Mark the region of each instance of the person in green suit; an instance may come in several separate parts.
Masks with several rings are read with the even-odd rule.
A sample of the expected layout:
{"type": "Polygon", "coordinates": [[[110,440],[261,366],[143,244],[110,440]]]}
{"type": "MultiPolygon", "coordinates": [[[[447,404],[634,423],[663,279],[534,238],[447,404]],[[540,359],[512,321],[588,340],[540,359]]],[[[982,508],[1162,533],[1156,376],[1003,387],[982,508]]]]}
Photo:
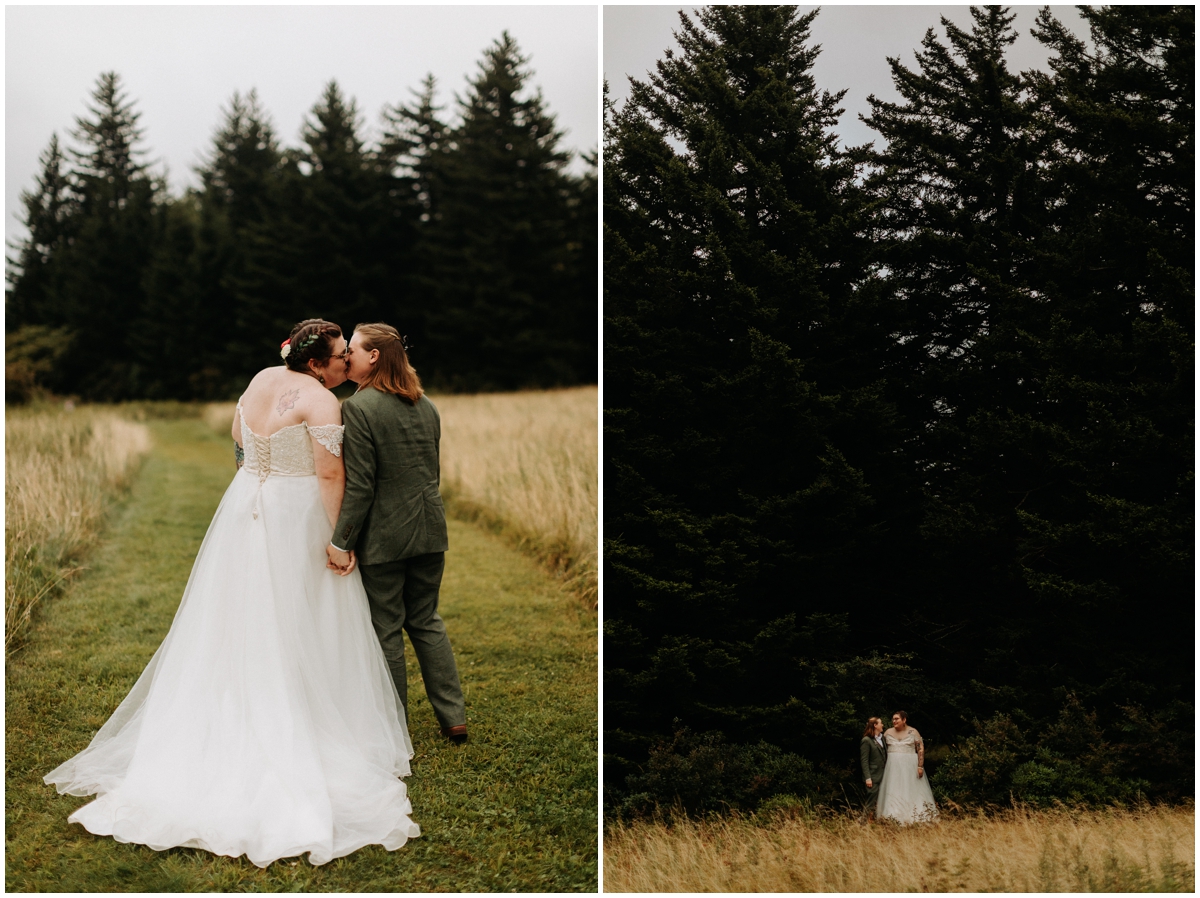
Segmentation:
{"type": "Polygon", "coordinates": [[[455,742],[466,742],[465,706],[454,656],[443,620],[438,613],[438,598],[448,544],[445,512],[439,489],[440,417],[408,359],[402,336],[391,325],[358,324],[347,351],[348,378],[358,384],[358,391],[342,404],[346,489],[328,555],[329,567],[347,574],[357,565],[368,597],[372,622],[407,713],[407,683],[403,632],[407,632],[420,666],[426,691],[443,734],[455,742]]]}
{"type": "Polygon", "coordinates": [[[873,820],[878,800],[879,789],[887,759],[887,753],[881,738],[883,727],[881,719],[877,717],[870,717],[860,743],[860,758],[862,773],[867,793],[865,812],[865,819],[869,822],[873,820]]]}

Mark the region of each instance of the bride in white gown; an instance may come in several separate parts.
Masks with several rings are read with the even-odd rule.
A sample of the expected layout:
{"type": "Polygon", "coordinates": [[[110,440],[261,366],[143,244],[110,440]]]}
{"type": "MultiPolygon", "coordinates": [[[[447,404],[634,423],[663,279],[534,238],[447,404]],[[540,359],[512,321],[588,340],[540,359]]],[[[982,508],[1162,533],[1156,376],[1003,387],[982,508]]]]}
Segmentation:
{"type": "Polygon", "coordinates": [[[893,727],[882,734],[887,751],[887,758],[877,800],[877,816],[906,824],[917,822],[930,822],[936,819],[938,813],[929,782],[924,771],[924,745],[920,735],[915,728],[907,725],[907,715],[903,710],[892,716],[893,727]]]}
{"type": "Polygon", "coordinates": [[[162,850],[180,845],[235,857],[243,854],[261,868],[280,858],[307,853],[312,864],[321,864],[373,843],[394,851],[419,833],[401,777],[409,774],[412,749],[402,706],[370,620],[367,599],[357,570],[342,575],[326,567],[326,552],[344,493],[339,403],[328,389],[345,381],[345,340],[336,324],[311,319],[296,326],[281,352],[287,364],[259,372],[239,401],[233,429],[245,459],[219,505],[198,554],[170,631],[127,697],[84,750],[44,777],[62,793],[99,796],[68,817],[93,833],[162,850]]]}

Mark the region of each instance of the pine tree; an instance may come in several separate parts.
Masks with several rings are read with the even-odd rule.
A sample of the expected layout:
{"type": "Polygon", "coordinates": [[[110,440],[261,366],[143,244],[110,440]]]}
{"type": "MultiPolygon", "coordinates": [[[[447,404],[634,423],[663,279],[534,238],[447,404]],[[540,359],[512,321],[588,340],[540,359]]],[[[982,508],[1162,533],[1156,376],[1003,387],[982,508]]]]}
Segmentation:
{"type": "Polygon", "coordinates": [[[567,279],[569,295],[578,297],[578,301],[557,306],[562,318],[552,326],[566,335],[569,344],[575,348],[575,358],[567,357],[568,363],[575,372],[577,380],[585,383],[594,382],[598,376],[597,314],[599,275],[599,236],[597,224],[599,196],[598,152],[593,151],[583,157],[586,168],[582,176],[574,181],[568,201],[571,239],[568,245],[567,279]],[[594,297],[592,302],[586,301],[589,296],[594,297]]]}
{"type": "Polygon", "coordinates": [[[1054,75],[1036,78],[1041,113],[1058,140],[1052,173],[1058,205],[1063,211],[1056,222],[1071,242],[1073,268],[1059,276],[1072,281],[1077,295],[1124,293],[1130,307],[1112,310],[1118,314],[1157,311],[1194,333],[1192,270],[1194,263],[1194,6],[1081,7],[1096,50],[1091,52],[1045,9],[1040,15],[1035,35],[1057,55],[1049,60],[1054,75]]]}
{"type": "Polygon", "coordinates": [[[145,373],[136,361],[128,338],[144,307],[143,277],[160,231],[159,214],[166,184],[148,174],[141,143],[140,115],[126,98],[115,72],[100,75],[89,107],[90,117],[79,117],[72,135],[83,148],[70,153],[74,160],[70,175],[71,192],[78,211],[73,221],[70,244],[58,255],[61,275],[50,314],[73,333],[72,345],[56,368],[53,386],[60,391],[78,392],[86,398],[108,401],[139,396],[145,373]]]}
{"type": "Polygon", "coordinates": [[[896,503],[880,485],[894,478],[888,450],[900,441],[878,380],[886,329],[877,325],[871,292],[858,289],[868,278],[865,208],[852,160],[837,150],[838,93],[818,92],[811,72],[819,49],[808,44],[814,14],[776,6],[719,6],[680,16],[679,55],[669,53],[646,82],[632,81],[629,102],[607,115],[604,183],[605,423],[605,637],[608,776],[618,784],[653,742],[681,723],[698,730],[721,729],[735,742],[763,739],[816,756],[838,753],[856,712],[850,696],[878,691],[853,677],[881,666],[845,664],[858,653],[850,643],[877,645],[881,635],[862,629],[888,599],[884,522],[896,503]]]}
{"type": "Polygon", "coordinates": [[[58,254],[68,239],[74,205],[56,133],[39,159],[41,170],[32,191],[22,191],[19,198],[26,212],[22,222],[28,233],[24,240],[14,247],[18,252],[17,258],[8,258],[6,306],[6,331],[11,332],[28,325],[50,325],[62,323],[55,320],[52,311],[55,293],[55,264],[58,254]]]}
{"type": "MultiPolygon", "coordinates": [[[[407,255],[408,263],[393,276],[403,287],[407,300],[396,312],[395,325],[410,338],[410,344],[418,349],[419,360],[426,348],[427,317],[441,286],[438,273],[448,268],[438,239],[451,143],[450,128],[442,117],[443,108],[436,103],[436,79],[429,73],[411,104],[400,104],[384,110],[384,131],[380,146],[380,155],[399,180],[398,196],[393,201],[398,216],[410,218],[413,222],[411,251],[407,255]]],[[[424,355],[431,363],[428,367],[422,362],[421,369],[425,376],[437,374],[436,356],[424,355]]]]}
{"type": "Polygon", "coordinates": [[[269,363],[280,339],[299,318],[324,316],[350,330],[358,322],[378,319],[402,303],[390,274],[398,268],[396,256],[408,248],[396,235],[404,223],[393,222],[388,194],[397,188],[391,171],[386,171],[360,137],[361,120],[355,103],[344,99],[336,82],[330,81],[302,129],[303,146],[287,153],[279,191],[263,221],[251,230],[245,276],[239,281],[239,329],[255,342],[246,355],[247,364],[255,369],[269,363]]]}
{"type": "Polygon", "coordinates": [[[886,291],[902,314],[890,379],[914,437],[905,450],[927,484],[921,545],[899,577],[912,597],[911,632],[954,630],[953,640],[931,641],[923,655],[950,681],[968,685],[954,710],[966,717],[1013,710],[1045,720],[1058,711],[1063,688],[1108,710],[1179,679],[1170,659],[1184,655],[1143,612],[1190,584],[1191,431],[1190,336],[1164,309],[1191,307],[1190,27],[1167,15],[1091,10],[1098,58],[1045,13],[1039,33],[1059,54],[1051,75],[1008,73],[1003,52],[1015,37],[1007,10],[973,7],[974,27],[967,33],[944,21],[949,47],[927,34],[917,73],[891,61],[902,104],[874,103],[868,122],[889,140],[868,186],[879,203],[886,291]],[[1109,48],[1143,46],[1140,62],[1109,48]]]}
{"type": "Polygon", "coordinates": [[[381,154],[412,178],[410,186],[420,210],[420,221],[428,222],[439,216],[445,176],[443,159],[450,148],[449,126],[440,118],[443,108],[436,103],[436,79],[429,73],[422,83],[421,89],[415,92],[415,103],[408,105],[400,104],[384,110],[385,129],[381,143],[381,154]]]}
{"type": "Polygon", "coordinates": [[[205,292],[206,279],[198,246],[201,213],[197,196],[189,195],[163,206],[161,233],[141,280],[145,296],[142,313],[129,335],[129,348],[143,370],[137,397],[155,400],[225,399],[218,386],[225,347],[234,334],[229,318],[221,316],[222,309],[208,304],[212,296],[205,292]]]}
{"type": "Polygon", "coordinates": [[[1021,423],[1027,435],[1015,452],[1038,461],[1040,489],[1019,507],[1017,563],[1040,624],[1030,647],[1044,646],[1085,696],[1109,711],[1134,703],[1161,710],[1177,699],[1190,700],[1191,638],[1184,628],[1163,627],[1160,622],[1193,593],[1194,318],[1194,7],[1135,7],[1082,8],[1094,51],[1043,10],[1034,34],[1053,51],[1050,75],[1038,76],[1034,84],[1041,126],[1055,138],[1044,168],[1050,224],[1044,238],[1044,302],[1050,315],[1034,346],[1038,410],[1021,423]]]}
{"type": "Polygon", "coordinates": [[[1034,126],[1025,80],[1008,70],[1004,54],[1016,39],[1012,14],[996,6],[971,8],[973,26],[965,31],[942,17],[946,44],[929,28],[917,53],[917,71],[889,58],[899,104],[868,97],[873,112],[863,120],[887,140],[883,149],[869,157],[874,168],[866,186],[875,199],[876,255],[886,271],[880,289],[896,313],[894,343],[888,354],[889,392],[902,411],[911,437],[901,448],[906,461],[926,484],[921,544],[900,578],[913,610],[902,638],[921,639],[929,632],[954,632],[955,638],[926,646],[925,655],[952,679],[979,673],[966,669],[988,653],[1000,629],[1016,638],[1034,621],[1010,612],[1018,579],[1013,566],[1016,535],[1011,525],[1020,496],[1037,487],[1039,474],[999,446],[1020,436],[1010,430],[1038,405],[1031,388],[1029,333],[1043,330],[1046,310],[1038,301],[1039,241],[1044,225],[1037,173],[1043,141],[1034,126]],[[980,583],[970,603],[953,601],[965,582],[980,583]],[[1006,615],[1001,626],[992,616],[1006,615]]]}
{"type": "Polygon", "coordinates": [[[436,285],[427,327],[434,372],[443,383],[476,389],[565,384],[591,378],[594,368],[580,373],[571,363],[581,352],[574,339],[559,326],[563,306],[594,305],[594,292],[580,297],[571,287],[568,244],[570,240],[568,198],[571,185],[564,172],[570,156],[557,147],[562,136],[540,93],[525,93],[530,73],[514,39],[506,33],[488,49],[466,96],[459,100],[461,122],[451,135],[451,150],[445,158],[441,207],[429,223],[429,238],[439,246],[433,280],[436,285]]]}
{"type": "MultiPolygon", "coordinates": [[[[252,375],[268,361],[263,336],[237,325],[254,320],[243,312],[240,303],[246,298],[241,289],[248,283],[251,248],[256,234],[261,234],[281,193],[283,155],[274,129],[254,90],[247,95],[234,94],[214,135],[209,155],[198,170],[202,186],[199,193],[194,247],[201,330],[207,335],[205,365],[209,374],[197,376],[198,398],[215,398],[238,393],[252,375]],[[222,384],[217,369],[227,372],[232,379],[222,384]]],[[[274,330],[265,336],[273,338],[274,330]]]]}

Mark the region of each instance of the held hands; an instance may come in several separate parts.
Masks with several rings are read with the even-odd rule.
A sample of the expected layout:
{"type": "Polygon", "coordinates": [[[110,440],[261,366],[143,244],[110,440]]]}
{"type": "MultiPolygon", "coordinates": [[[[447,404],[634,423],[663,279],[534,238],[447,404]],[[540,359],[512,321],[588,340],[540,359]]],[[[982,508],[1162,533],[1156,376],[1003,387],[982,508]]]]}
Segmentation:
{"type": "Polygon", "coordinates": [[[354,570],[357,564],[357,560],[353,551],[347,551],[339,550],[331,544],[326,547],[327,557],[327,568],[336,572],[341,576],[346,576],[354,570]]]}

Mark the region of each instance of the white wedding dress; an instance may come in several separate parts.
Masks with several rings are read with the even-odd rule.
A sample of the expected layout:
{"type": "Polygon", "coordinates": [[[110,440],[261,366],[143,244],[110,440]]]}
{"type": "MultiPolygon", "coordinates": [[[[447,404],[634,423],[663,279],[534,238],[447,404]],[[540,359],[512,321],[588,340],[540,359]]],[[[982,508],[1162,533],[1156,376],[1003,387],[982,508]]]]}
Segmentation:
{"type": "Polygon", "coordinates": [[[887,759],[879,789],[876,813],[879,818],[887,818],[906,824],[917,822],[930,822],[936,819],[938,814],[928,776],[917,776],[918,760],[917,746],[922,742],[919,734],[912,726],[906,726],[904,736],[897,736],[894,729],[887,730],[883,736],[887,751],[887,759]]]}
{"type": "Polygon", "coordinates": [[[315,476],[313,440],[340,457],[342,426],[297,424],[264,438],[248,429],[238,404],[246,460],[222,499],[201,546],[170,631],[133,688],[86,749],[44,777],[62,793],[100,796],[68,817],[93,833],[162,850],[180,845],[234,857],[245,854],[257,866],[305,853],[318,865],[373,843],[394,851],[419,833],[401,776],[409,775],[412,750],[400,700],[373,628],[359,572],[343,577],[325,567],[330,528],[315,476]]]}

